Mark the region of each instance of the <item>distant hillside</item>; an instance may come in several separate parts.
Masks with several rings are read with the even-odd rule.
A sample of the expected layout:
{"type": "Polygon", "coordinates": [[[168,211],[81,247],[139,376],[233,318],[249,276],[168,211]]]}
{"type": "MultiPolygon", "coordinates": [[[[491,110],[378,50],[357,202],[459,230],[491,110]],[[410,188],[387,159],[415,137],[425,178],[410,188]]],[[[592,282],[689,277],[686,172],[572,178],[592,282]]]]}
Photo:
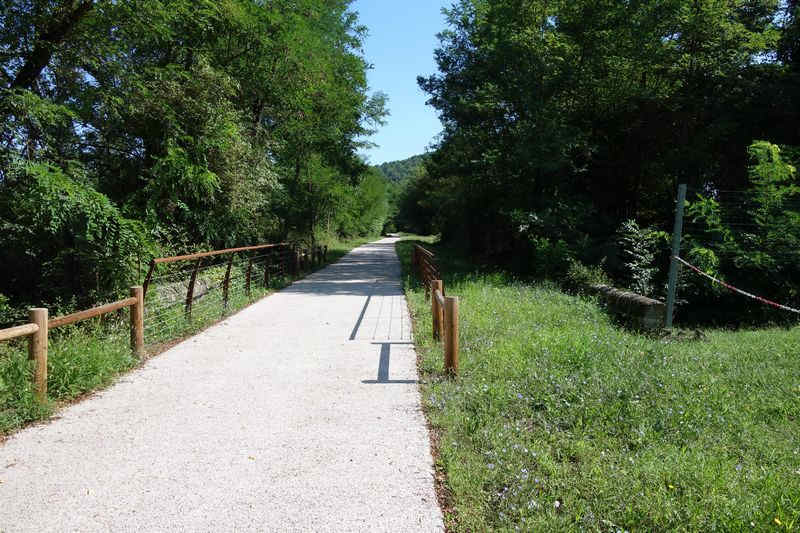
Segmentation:
{"type": "Polygon", "coordinates": [[[387,180],[394,182],[400,182],[415,174],[418,168],[422,166],[427,156],[425,155],[416,155],[403,160],[388,162],[382,164],[375,167],[383,173],[387,180]]]}

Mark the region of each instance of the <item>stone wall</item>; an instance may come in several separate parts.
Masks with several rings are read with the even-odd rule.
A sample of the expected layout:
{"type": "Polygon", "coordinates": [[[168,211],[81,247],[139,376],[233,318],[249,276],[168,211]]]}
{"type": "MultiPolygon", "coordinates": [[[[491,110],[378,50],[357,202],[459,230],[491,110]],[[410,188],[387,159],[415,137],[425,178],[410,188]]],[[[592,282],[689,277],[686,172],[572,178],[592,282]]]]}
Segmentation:
{"type": "Polygon", "coordinates": [[[666,314],[666,306],[663,302],[643,296],[604,285],[592,285],[593,291],[601,295],[612,312],[623,316],[636,326],[646,329],[656,330],[664,327],[666,314]]]}

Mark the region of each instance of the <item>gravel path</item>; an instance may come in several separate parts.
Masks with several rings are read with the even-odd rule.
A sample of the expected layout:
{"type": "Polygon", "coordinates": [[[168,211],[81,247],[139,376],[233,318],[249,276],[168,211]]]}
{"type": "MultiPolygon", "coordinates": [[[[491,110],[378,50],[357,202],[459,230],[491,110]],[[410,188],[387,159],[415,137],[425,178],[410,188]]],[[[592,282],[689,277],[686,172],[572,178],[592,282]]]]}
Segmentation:
{"type": "Polygon", "coordinates": [[[0,531],[441,531],[442,519],[434,491],[428,435],[420,408],[409,319],[400,283],[400,267],[394,251],[394,239],[386,239],[355,249],[339,262],[267,298],[159,356],[94,397],[61,411],[56,421],[19,432],[0,447],[0,531]]]}

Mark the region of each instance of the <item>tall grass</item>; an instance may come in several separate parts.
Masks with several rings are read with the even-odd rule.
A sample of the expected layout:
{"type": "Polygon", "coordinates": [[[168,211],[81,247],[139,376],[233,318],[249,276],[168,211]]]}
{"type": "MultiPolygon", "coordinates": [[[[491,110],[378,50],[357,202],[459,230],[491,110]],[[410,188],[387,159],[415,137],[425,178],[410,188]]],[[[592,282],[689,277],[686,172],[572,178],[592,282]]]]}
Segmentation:
{"type": "MultiPolygon", "coordinates": [[[[448,294],[460,296],[461,375],[454,381],[442,378],[442,348],[430,338],[430,306],[413,276],[406,279],[407,294],[415,322],[415,339],[420,353],[425,410],[439,437],[438,463],[445,473],[455,513],[448,520],[455,531],[673,531],[800,530],[800,328],[745,331],[704,330],[681,340],[654,338],[619,329],[595,301],[565,294],[552,285],[519,283],[500,273],[471,273],[467,261],[445,251],[438,256],[448,294]]],[[[409,274],[410,243],[401,242],[397,249],[409,274]]]]}

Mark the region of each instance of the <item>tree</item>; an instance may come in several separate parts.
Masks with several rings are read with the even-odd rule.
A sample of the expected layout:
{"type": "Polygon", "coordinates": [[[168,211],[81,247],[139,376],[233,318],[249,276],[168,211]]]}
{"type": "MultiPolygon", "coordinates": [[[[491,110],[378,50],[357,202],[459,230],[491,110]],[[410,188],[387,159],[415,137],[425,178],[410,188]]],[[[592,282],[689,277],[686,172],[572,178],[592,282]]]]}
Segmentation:
{"type": "MultiPolygon", "coordinates": [[[[295,2],[242,0],[12,0],[0,13],[3,34],[0,38],[0,194],[26,203],[44,175],[57,175],[62,191],[80,189],[95,202],[108,203],[110,218],[139,223],[145,248],[158,244],[164,252],[248,244],[261,241],[311,238],[322,224],[321,206],[335,187],[357,190],[367,174],[367,167],[356,154],[364,140],[385,115],[385,95],[368,91],[362,45],[365,31],[350,8],[350,0],[299,0],[295,2]]],[[[7,233],[2,236],[8,257],[1,267],[21,263],[25,254],[37,255],[46,264],[55,252],[51,248],[25,249],[7,233]]],[[[357,231],[372,231],[376,214],[361,204],[355,213],[357,231]]],[[[16,298],[36,292],[30,283],[12,287],[0,282],[0,292],[16,298]]],[[[16,224],[10,202],[0,212],[0,224],[16,224]]],[[[91,219],[90,201],[75,204],[91,219]]],[[[101,281],[99,290],[115,288],[116,280],[101,281]]],[[[78,245],[64,240],[61,246],[78,251],[78,245]]],[[[58,202],[58,193],[39,198],[58,202]]],[[[381,203],[367,193],[360,200],[381,203]]],[[[41,203],[27,202],[39,209],[50,209],[41,203]]],[[[34,217],[30,224],[46,223],[34,217]]],[[[96,294],[85,290],[80,297],[96,294]]]]}
{"type": "Polygon", "coordinates": [[[714,0],[618,1],[461,0],[446,12],[450,28],[441,33],[436,58],[440,73],[418,79],[444,123],[444,134],[429,167],[433,180],[449,189],[459,200],[442,204],[452,228],[465,232],[475,252],[487,252],[487,243],[507,239],[512,247],[532,240],[503,237],[518,234],[520,218],[562,218],[572,230],[561,236],[551,234],[559,229],[544,225],[538,239],[563,239],[587,254],[595,247],[580,236],[588,234],[597,241],[607,240],[623,220],[636,219],[643,225],[668,226],[676,183],[735,188],[747,185],[746,148],[754,138],[771,138],[783,144],[797,144],[798,128],[773,125],[793,122],[798,83],[774,57],[787,30],[774,24],[782,6],[775,0],[720,2],[714,0]]]}

